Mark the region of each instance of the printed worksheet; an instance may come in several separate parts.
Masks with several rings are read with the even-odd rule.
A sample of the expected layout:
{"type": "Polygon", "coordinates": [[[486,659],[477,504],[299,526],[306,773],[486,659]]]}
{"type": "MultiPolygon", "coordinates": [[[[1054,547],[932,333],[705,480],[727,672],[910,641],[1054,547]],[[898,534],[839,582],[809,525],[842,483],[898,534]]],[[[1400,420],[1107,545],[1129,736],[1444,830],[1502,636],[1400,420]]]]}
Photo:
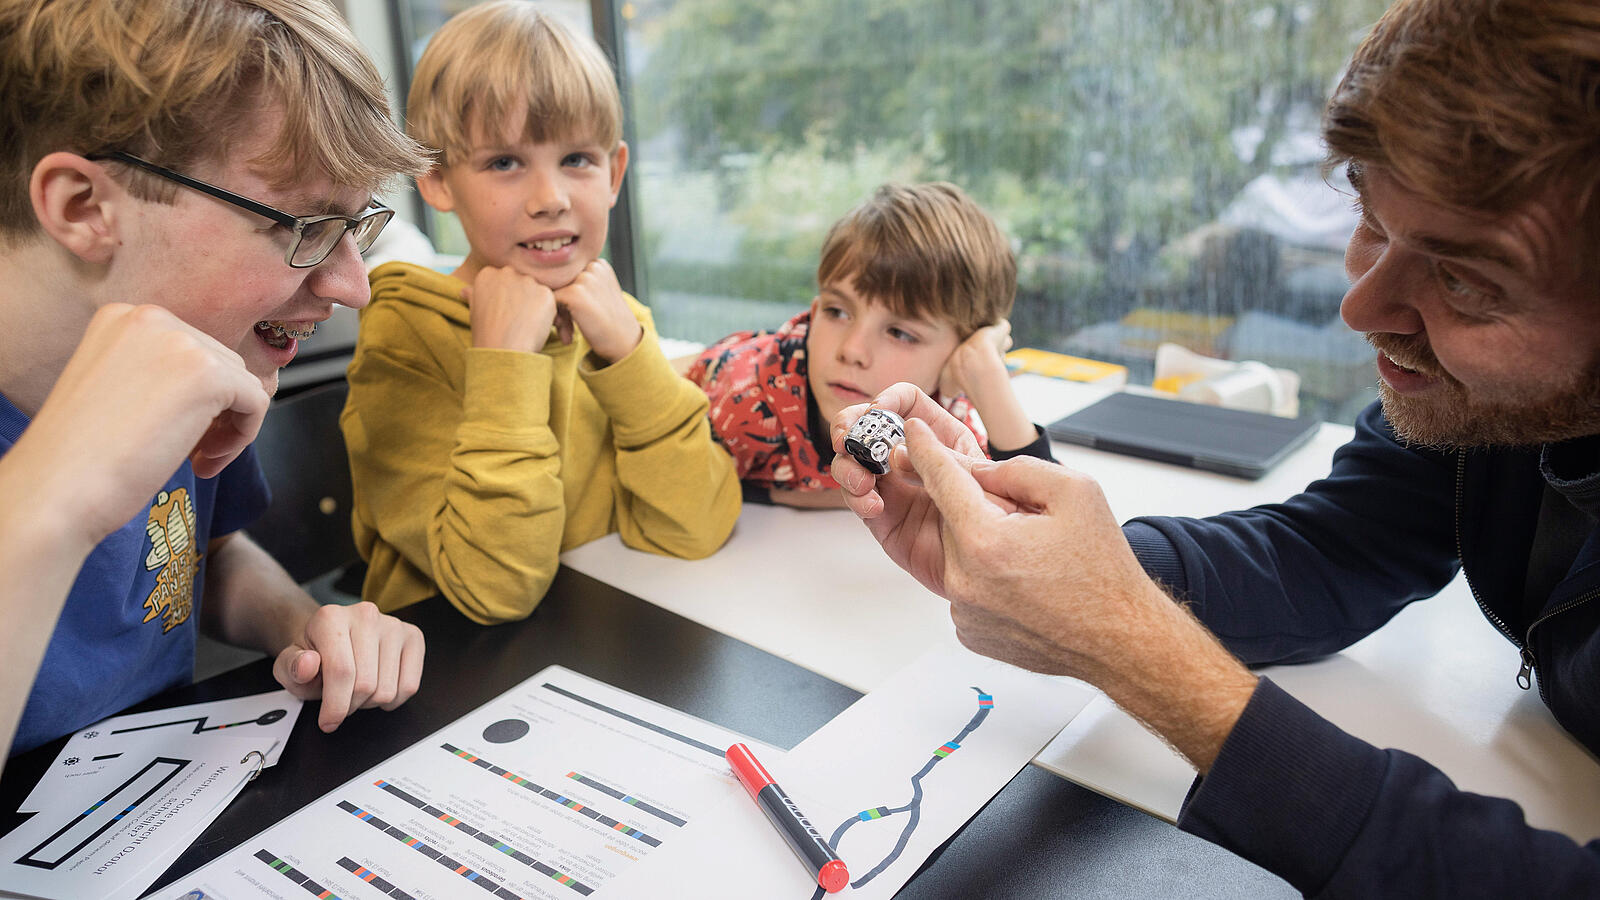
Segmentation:
{"type": "Polygon", "coordinates": [[[302,701],[283,689],[244,697],[170,708],[108,718],[75,733],[20,807],[19,812],[37,812],[54,798],[76,793],[120,759],[127,745],[146,745],[152,737],[186,743],[189,736],[250,737],[262,751],[272,748],[261,763],[263,768],[276,764],[302,706],[302,701]]]}
{"type": "MultiPolygon", "coordinates": [[[[412,900],[443,900],[465,897],[562,900],[589,895],[658,848],[670,844],[701,811],[743,793],[724,758],[726,748],[744,737],[558,667],[551,667],[365,773],[155,896],[177,900],[246,900],[303,897],[412,900]]],[[[768,756],[780,759],[783,753],[757,745],[768,756]]]]}
{"type": "Polygon", "coordinates": [[[270,745],[257,750],[255,737],[209,737],[190,735],[144,735],[121,744],[122,752],[94,781],[77,784],[71,791],[47,797],[33,817],[0,840],[0,896],[112,900],[139,896],[243,788],[270,745]]]}
{"type": "MultiPolygon", "coordinates": [[[[1040,676],[972,653],[952,642],[938,646],[858,701],[779,760],[766,763],[774,778],[849,868],[849,887],[828,897],[859,899],[892,897],[929,855],[989,801],[1097,692],[1074,679],[1040,676]]],[[[602,896],[630,900],[657,898],[823,898],[825,893],[748,798],[706,810],[674,845],[610,884],[602,896]],[[680,887],[703,871],[717,871],[717,878],[686,895],[680,887]]]]}

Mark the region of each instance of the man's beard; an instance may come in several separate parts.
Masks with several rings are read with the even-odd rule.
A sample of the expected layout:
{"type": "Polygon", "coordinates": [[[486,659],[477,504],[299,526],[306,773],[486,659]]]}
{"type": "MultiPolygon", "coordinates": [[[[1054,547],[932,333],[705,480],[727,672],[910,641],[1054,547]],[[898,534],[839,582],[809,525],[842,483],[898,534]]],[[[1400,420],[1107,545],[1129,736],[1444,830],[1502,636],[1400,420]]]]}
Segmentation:
{"type": "Polygon", "coordinates": [[[1528,446],[1556,442],[1600,432],[1600,359],[1584,370],[1571,373],[1563,382],[1545,386],[1540,395],[1516,398],[1478,397],[1442,368],[1423,335],[1400,335],[1389,333],[1369,333],[1366,340],[1397,364],[1438,379],[1440,384],[1424,397],[1402,396],[1380,378],[1379,389],[1384,414],[1400,438],[1409,443],[1441,448],[1465,448],[1495,446],[1528,446]]]}

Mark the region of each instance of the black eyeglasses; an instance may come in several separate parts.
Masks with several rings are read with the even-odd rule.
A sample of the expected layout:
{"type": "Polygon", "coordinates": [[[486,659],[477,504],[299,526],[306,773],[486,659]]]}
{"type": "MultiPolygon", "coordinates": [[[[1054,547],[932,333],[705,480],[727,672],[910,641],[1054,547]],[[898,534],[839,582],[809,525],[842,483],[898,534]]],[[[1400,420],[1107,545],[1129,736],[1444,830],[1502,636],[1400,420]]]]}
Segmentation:
{"type": "Polygon", "coordinates": [[[392,209],[374,203],[358,218],[334,214],[303,217],[293,216],[280,210],[121,151],[108,151],[87,155],[88,160],[113,160],[135,166],[267,218],[291,230],[293,237],[285,253],[286,264],[296,268],[310,268],[322,263],[331,253],[346,233],[352,233],[358,251],[364,252],[369,249],[394,214],[392,209]]]}

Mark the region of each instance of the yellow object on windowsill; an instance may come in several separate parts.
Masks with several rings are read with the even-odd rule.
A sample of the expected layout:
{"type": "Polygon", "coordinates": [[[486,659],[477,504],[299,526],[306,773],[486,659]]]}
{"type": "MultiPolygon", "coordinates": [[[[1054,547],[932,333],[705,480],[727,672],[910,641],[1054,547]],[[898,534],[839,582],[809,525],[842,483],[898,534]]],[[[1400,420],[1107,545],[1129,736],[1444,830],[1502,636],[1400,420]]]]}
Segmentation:
{"type": "Polygon", "coordinates": [[[1008,369],[1015,373],[1025,372],[1081,382],[1100,384],[1110,387],[1121,387],[1127,383],[1127,370],[1125,366],[1032,348],[1019,348],[1005,354],[1008,369]]]}

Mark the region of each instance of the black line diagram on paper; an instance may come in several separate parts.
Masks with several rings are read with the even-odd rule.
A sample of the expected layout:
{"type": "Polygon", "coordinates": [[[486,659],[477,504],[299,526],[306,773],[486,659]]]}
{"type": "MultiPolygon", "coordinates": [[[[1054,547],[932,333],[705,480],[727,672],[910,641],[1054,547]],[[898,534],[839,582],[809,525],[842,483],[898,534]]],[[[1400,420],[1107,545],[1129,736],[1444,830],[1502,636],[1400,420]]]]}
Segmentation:
{"type": "Polygon", "coordinates": [[[287,713],[287,709],[277,708],[268,711],[257,717],[237,722],[207,726],[209,716],[202,716],[113,730],[110,734],[123,734],[176,725],[194,724],[192,733],[199,734],[208,731],[214,731],[246,725],[266,726],[282,720],[287,713]]]}
{"type": "MultiPolygon", "coordinates": [[[[901,816],[905,818],[896,843],[882,860],[850,883],[851,887],[859,889],[883,872],[897,860],[907,845],[920,820],[924,791],[922,782],[938,764],[960,748],[963,741],[980,727],[994,707],[994,697],[974,685],[977,707],[971,718],[957,735],[934,750],[927,762],[910,779],[911,797],[901,806],[878,806],[866,809],[845,820],[830,835],[829,842],[837,854],[841,849],[841,841],[853,826],[871,822],[880,822],[901,816]]],[[[818,886],[812,900],[820,900],[826,893],[818,886]]]]}

